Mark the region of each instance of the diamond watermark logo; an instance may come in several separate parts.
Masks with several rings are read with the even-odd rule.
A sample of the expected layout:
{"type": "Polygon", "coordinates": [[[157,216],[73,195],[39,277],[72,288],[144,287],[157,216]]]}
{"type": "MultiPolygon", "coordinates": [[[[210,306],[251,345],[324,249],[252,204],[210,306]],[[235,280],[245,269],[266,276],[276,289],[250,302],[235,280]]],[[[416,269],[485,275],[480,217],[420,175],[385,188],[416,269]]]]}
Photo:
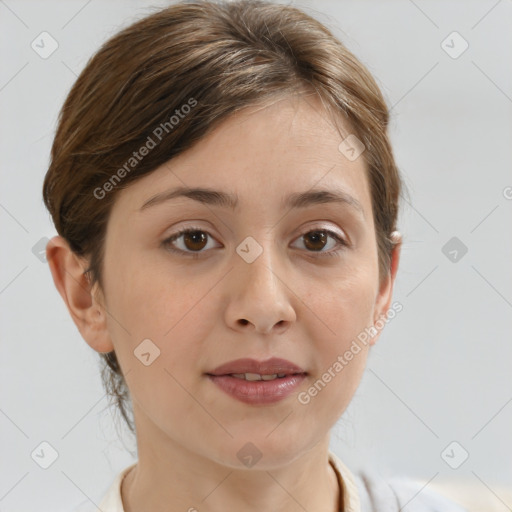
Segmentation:
{"type": "Polygon", "coordinates": [[[46,249],[47,245],[50,240],[46,237],[42,237],[32,248],[31,250],[35,257],[36,256],[41,262],[45,263],[47,262],[46,253],[46,249]]]}
{"type": "Polygon", "coordinates": [[[468,251],[468,247],[457,237],[452,237],[441,249],[443,254],[453,263],[458,263],[465,255],[468,251]]]}
{"type": "Polygon", "coordinates": [[[57,459],[59,455],[57,451],[51,444],[46,441],[42,441],[31,453],[31,458],[43,469],[48,469],[57,459]]]}
{"type": "Polygon", "coordinates": [[[441,48],[453,59],[457,59],[468,49],[469,45],[467,41],[463,38],[461,34],[456,31],[452,31],[441,43],[441,48]]]}
{"type": "Polygon", "coordinates": [[[252,467],[260,460],[262,456],[262,452],[252,443],[248,441],[237,453],[237,457],[244,465],[248,467],[252,467]]]}
{"type": "Polygon", "coordinates": [[[457,469],[469,458],[469,454],[461,444],[456,441],[452,441],[441,453],[441,457],[446,463],[449,466],[453,469],[457,469]]]}
{"type": "Polygon", "coordinates": [[[252,263],[262,254],[263,250],[262,246],[252,237],[247,237],[237,246],[236,251],[242,258],[247,263],[252,263]]]}
{"type": "Polygon", "coordinates": [[[363,142],[354,134],[350,134],[339,144],[338,148],[341,153],[349,160],[354,162],[365,150],[365,146],[363,142]]]}
{"type": "Polygon", "coordinates": [[[150,339],[144,339],[136,348],[134,351],[134,355],[146,366],[150,366],[160,355],[160,350],[156,344],[150,339]]]}
{"type": "Polygon", "coordinates": [[[47,32],[43,31],[33,40],[31,44],[31,48],[43,59],[47,59],[57,50],[59,46],[57,41],[47,32]]]}

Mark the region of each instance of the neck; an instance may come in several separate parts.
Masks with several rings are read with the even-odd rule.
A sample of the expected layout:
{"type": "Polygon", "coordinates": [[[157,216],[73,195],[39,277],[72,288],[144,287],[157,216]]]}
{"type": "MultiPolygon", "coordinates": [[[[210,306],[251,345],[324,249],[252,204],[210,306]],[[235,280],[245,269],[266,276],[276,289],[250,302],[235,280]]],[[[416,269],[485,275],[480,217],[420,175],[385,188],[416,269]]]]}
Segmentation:
{"type": "Polygon", "coordinates": [[[319,512],[338,512],[342,496],[336,474],[328,460],[329,436],[315,446],[292,459],[269,469],[257,469],[257,464],[249,469],[241,469],[221,464],[205,454],[191,451],[171,439],[160,430],[145,431],[146,435],[140,435],[137,428],[138,462],[122,481],[121,494],[125,512],[141,512],[149,510],[153,512],[197,511],[219,512],[227,510],[243,510],[249,512],[268,510],[275,512],[302,512],[307,509],[319,512]]]}

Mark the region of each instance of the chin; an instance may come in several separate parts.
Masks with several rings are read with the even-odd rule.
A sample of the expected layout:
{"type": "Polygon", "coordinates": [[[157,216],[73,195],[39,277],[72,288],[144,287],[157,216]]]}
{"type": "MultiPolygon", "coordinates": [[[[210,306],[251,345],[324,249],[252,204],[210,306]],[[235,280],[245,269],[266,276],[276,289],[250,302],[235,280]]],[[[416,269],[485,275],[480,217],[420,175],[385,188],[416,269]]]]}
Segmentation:
{"type": "Polygon", "coordinates": [[[287,465],[292,462],[309,449],[309,447],[300,445],[285,433],[282,435],[272,434],[269,436],[261,431],[253,436],[249,435],[245,435],[243,440],[238,439],[231,439],[222,446],[221,451],[218,455],[212,458],[217,462],[232,469],[265,470],[274,470],[287,465]]]}

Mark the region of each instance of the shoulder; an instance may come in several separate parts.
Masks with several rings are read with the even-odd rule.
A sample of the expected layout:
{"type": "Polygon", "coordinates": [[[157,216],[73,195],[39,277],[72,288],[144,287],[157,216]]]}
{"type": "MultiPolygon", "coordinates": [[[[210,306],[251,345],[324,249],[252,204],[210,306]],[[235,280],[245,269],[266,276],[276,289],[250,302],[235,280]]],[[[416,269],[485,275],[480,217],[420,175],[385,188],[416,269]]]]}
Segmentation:
{"type": "Polygon", "coordinates": [[[436,491],[429,485],[428,481],[424,482],[405,477],[397,477],[383,478],[369,471],[362,471],[353,475],[359,491],[361,506],[361,512],[378,512],[399,511],[407,507],[407,512],[471,512],[446,496],[436,491]]]}
{"type": "MultiPolygon", "coordinates": [[[[432,482],[417,480],[406,477],[395,476],[385,477],[368,468],[353,473],[333,452],[330,452],[330,459],[341,481],[345,495],[344,502],[345,508],[351,512],[399,512],[407,508],[407,512],[474,512],[474,508],[464,508],[461,503],[465,504],[469,501],[453,500],[442,492],[435,491],[432,482]]],[[[460,492],[456,497],[465,496],[460,492]]]]}
{"type": "Polygon", "coordinates": [[[136,463],[134,463],[120,471],[102,494],[100,499],[96,500],[95,501],[100,503],[97,505],[90,500],[87,500],[83,502],[77,507],[71,510],[70,512],[124,512],[121,495],[121,484],[123,479],[136,463]]]}

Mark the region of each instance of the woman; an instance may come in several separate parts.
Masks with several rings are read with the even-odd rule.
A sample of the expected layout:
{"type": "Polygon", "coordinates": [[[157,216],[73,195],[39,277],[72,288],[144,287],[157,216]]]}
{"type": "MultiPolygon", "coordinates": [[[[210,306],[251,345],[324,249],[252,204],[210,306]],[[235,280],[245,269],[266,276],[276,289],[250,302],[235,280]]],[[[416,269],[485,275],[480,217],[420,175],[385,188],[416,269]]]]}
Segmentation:
{"type": "MultiPolygon", "coordinates": [[[[130,26],[105,43],[79,76],[62,109],[42,194],[59,234],[48,243],[47,256],[54,282],[83,338],[105,361],[104,383],[137,438],[138,461],[118,475],[98,507],[104,512],[253,510],[345,512],[400,509],[415,493],[403,484],[384,483],[369,474],[354,475],[329,448],[329,431],[346,409],[359,384],[370,347],[375,344],[389,315],[401,307],[391,301],[402,241],[396,225],[402,184],[387,135],[388,111],[376,83],[365,67],[321,24],[296,8],[261,2],[205,2],[177,3],[130,26]]],[[[408,510],[463,510],[426,490],[410,501],[408,510]]]]}

